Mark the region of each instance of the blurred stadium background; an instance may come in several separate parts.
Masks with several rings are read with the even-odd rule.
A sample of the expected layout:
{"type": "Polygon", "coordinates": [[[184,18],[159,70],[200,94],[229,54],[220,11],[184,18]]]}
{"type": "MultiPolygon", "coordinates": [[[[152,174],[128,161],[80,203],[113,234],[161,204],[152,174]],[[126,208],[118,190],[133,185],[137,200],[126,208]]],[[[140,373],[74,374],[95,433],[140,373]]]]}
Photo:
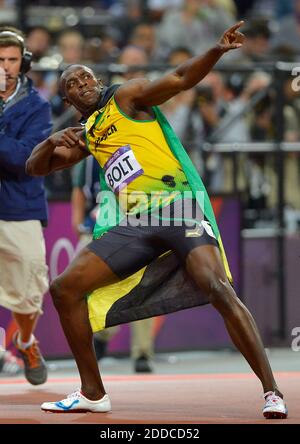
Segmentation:
{"type": "MultiPolygon", "coordinates": [[[[27,48],[33,52],[34,64],[30,75],[41,94],[51,102],[55,130],[77,125],[79,117],[74,110],[65,106],[57,88],[57,79],[65,66],[72,63],[84,63],[93,68],[106,83],[116,83],[135,76],[146,75],[152,80],[192,55],[200,53],[215,43],[225,29],[239,19],[245,20],[244,32],[248,38],[242,50],[224,56],[211,73],[192,91],[184,92],[161,107],[183,142],[204,180],[211,196],[227,250],[238,294],[254,314],[267,347],[291,347],[293,329],[300,325],[299,275],[300,255],[300,143],[300,77],[300,0],[126,0],[54,1],[2,0],[0,4],[1,24],[17,26],[27,34],[27,48]]],[[[231,344],[218,314],[209,307],[181,312],[156,320],[153,332],[157,352],[230,348],[231,344]]],[[[72,170],[63,170],[46,178],[50,218],[45,232],[50,279],[63,270],[75,253],[78,240],[71,224],[70,196],[72,189],[72,170]]],[[[39,323],[37,334],[44,354],[48,358],[69,357],[70,353],[49,296],[45,297],[44,314],[39,323]]],[[[123,326],[109,344],[109,353],[118,355],[127,354],[129,349],[129,326],[123,326]]],[[[7,313],[0,309],[0,325],[6,328],[8,344],[15,327],[7,313]]]]}

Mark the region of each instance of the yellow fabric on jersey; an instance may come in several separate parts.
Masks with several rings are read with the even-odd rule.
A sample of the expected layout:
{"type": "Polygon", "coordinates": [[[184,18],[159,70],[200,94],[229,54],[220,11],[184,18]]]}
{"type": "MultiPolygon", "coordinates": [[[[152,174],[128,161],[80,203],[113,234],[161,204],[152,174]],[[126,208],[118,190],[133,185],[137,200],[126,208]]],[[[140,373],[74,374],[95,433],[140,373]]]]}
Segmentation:
{"type": "MultiPolygon", "coordinates": [[[[157,107],[153,107],[157,121],[134,121],[119,110],[114,98],[111,98],[102,110],[96,111],[88,120],[86,127],[86,137],[90,151],[97,160],[101,167],[100,173],[101,189],[106,191],[109,186],[116,192],[116,196],[133,192],[192,191],[194,198],[199,191],[204,197],[203,205],[200,205],[217,238],[228,279],[232,282],[232,279],[221,238],[209,199],[202,181],[177,137],[164,117],[157,107]],[[126,178],[128,186],[126,190],[126,178]]],[[[118,283],[100,288],[88,295],[88,305],[90,321],[94,332],[111,326],[169,313],[208,303],[208,299],[191,280],[179,263],[173,251],[158,258],[146,267],[118,283]]],[[[115,198],[106,206],[106,196],[101,195],[100,208],[100,216],[107,211],[108,216],[97,219],[93,237],[98,238],[119,222],[114,220],[115,210],[115,198]]],[[[130,212],[140,211],[141,201],[127,208],[130,212]]],[[[153,209],[153,200],[150,205],[153,209]]]]}
{"type": "Polygon", "coordinates": [[[161,128],[157,120],[134,120],[124,114],[119,108],[113,96],[103,110],[98,110],[91,115],[86,124],[86,136],[89,150],[104,171],[107,185],[118,195],[119,202],[124,211],[132,213],[144,210],[150,206],[149,195],[153,192],[157,196],[151,199],[151,208],[156,207],[162,203],[157,197],[167,195],[163,200],[164,204],[170,203],[170,194],[172,199],[181,192],[190,190],[190,187],[179,163],[169,148],[161,128]],[[131,201],[127,198],[132,192],[131,201]]]}

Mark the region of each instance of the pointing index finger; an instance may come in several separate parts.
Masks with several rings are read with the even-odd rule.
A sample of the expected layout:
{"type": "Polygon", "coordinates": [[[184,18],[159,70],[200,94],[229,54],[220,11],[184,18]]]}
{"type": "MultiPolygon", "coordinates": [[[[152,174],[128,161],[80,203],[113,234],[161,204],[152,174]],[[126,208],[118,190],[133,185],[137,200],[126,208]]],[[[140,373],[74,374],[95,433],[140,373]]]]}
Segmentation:
{"type": "Polygon", "coordinates": [[[233,33],[238,29],[244,24],[244,21],[241,21],[237,23],[227,30],[227,34],[228,32],[233,33]]]}

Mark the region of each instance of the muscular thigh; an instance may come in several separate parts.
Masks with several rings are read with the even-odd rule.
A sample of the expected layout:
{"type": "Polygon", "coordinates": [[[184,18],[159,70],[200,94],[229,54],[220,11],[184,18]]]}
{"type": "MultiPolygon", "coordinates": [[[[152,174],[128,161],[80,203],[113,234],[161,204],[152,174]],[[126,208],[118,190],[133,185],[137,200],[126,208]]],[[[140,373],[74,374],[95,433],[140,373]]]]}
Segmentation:
{"type": "Polygon", "coordinates": [[[186,200],[174,202],[168,207],[170,216],[169,225],[168,227],[162,227],[160,231],[157,234],[161,241],[163,243],[170,249],[174,251],[183,265],[185,265],[190,252],[201,246],[209,245],[218,247],[218,243],[209,222],[203,218],[204,216],[196,200],[192,199],[184,199],[186,200]]]}
{"type": "Polygon", "coordinates": [[[215,285],[216,281],[228,282],[224,266],[222,260],[219,248],[213,245],[202,245],[190,251],[186,259],[186,268],[188,272],[197,284],[205,291],[210,291],[212,286],[215,285]]]}
{"type": "Polygon", "coordinates": [[[133,274],[147,265],[168,249],[156,238],[155,234],[159,229],[158,227],[140,226],[136,227],[128,225],[126,226],[118,226],[112,229],[100,238],[90,243],[87,248],[104,261],[119,279],[123,279],[133,274]]]}
{"type": "Polygon", "coordinates": [[[57,279],[60,286],[67,290],[73,289],[74,293],[85,294],[89,293],[98,288],[118,281],[119,279],[102,259],[86,248],[84,248],[79,253],[60,276],[57,279]]]}
{"type": "Polygon", "coordinates": [[[73,288],[81,293],[88,293],[98,288],[109,284],[114,283],[131,275],[148,264],[165,250],[164,246],[155,245],[154,241],[150,241],[149,231],[147,227],[123,227],[117,226],[98,239],[94,240],[83,249],[59,278],[59,283],[63,283],[64,288],[73,288]]]}

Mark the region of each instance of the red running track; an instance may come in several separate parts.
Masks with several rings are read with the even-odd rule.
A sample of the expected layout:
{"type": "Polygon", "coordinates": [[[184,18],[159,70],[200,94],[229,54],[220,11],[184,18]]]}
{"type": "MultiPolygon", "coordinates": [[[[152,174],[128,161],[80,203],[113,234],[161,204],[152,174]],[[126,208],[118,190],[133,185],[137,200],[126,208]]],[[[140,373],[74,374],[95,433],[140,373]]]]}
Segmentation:
{"type": "MultiPolygon", "coordinates": [[[[40,410],[40,404],[45,401],[58,401],[79,387],[79,379],[74,377],[50,378],[45,385],[37,387],[31,386],[23,379],[0,379],[0,424],[32,424],[36,423],[45,424],[86,424],[90,423],[101,424],[240,424],[267,424],[271,422],[264,419],[261,412],[263,405],[262,393],[260,383],[253,374],[223,374],[161,375],[103,376],[104,384],[112,402],[112,412],[100,414],[86,413],[69,413],[63,414],[45,413],[40,410]]],[[[271,424],[300,424],[300,372],[284,372],[275,374],[280,388],[284,392],[289,410],[289,416],[287,420],[272,420],[271,424]]]]}

